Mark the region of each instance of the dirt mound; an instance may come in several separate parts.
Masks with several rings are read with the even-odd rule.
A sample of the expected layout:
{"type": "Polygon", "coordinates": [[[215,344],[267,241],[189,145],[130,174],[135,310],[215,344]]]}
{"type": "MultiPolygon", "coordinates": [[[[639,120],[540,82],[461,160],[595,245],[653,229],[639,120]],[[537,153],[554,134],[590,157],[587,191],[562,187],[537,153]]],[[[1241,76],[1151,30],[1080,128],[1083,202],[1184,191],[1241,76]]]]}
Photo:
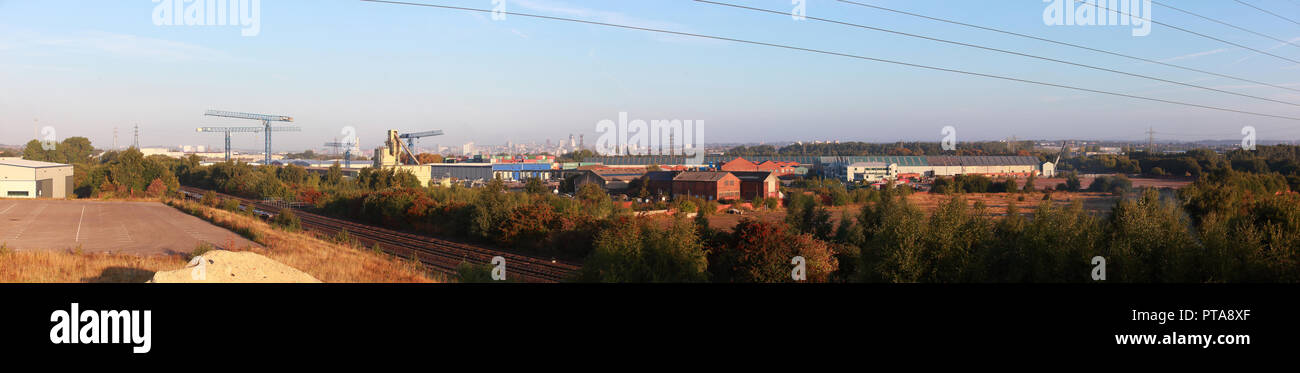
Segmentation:
{"type": "Polygon", "coordinates": [[[207,252],[191,261],[185,268],[178,270],[157,272],[149,282],[154,283],[319,283],[320,281],[308,274],[258,254],[250,252],[234,252],[217,250],[207,252]]]}

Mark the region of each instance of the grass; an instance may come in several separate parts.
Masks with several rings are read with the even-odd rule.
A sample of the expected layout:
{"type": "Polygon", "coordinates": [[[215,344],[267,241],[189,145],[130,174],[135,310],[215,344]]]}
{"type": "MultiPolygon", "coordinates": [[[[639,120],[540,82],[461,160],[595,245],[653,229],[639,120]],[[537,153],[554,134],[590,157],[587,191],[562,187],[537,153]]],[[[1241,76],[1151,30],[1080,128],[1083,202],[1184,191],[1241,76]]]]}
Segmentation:
{"type": "Polygon", "coordinates": [[[62,283],[93,282],[136,283],[148,281],[156,271],[180,269],[186,265],[186,259],[179,255],[139,256],[120,254],[78,254],[72,251],[30,251],[16,252],[5,249],[0,255],[0,283],[62,283]]]}
{"type": "Polygon", "coordinates": [[[276,228],[254,217],[210,207],[198,203],[181,200],[169,200],[168,204],[180,210],[227,229],[238,232],[246,237],[251,237],[266,248],[250,248],[246,250],[257,253],[307,273],[324,282],[340,282],[357,283],[374,282],[383,283],[442,282],[447,281],[442,276],[432,273],[418,263],[401,259],[382,253],[377,253],[370,249],[323,240],[302,232],[291,232],[276,228]]]}
{"type": "MultiPolygon", "coordinates": [[[[257,253],[307,273],[324,282],[367,283],[447,282],[447,278],[430,272],[418,263],[375,252],[371,249],[338,244],[316,238],[304,233],[296,233],[274,228],[255,217],[205,206],[193,202],[173,200],[166,203],[180,210],[247,237],[265,247],[251,247],[236,251],[248,251],[257,253]]],[[[170,255],[143,256],[105,253],[81,253],[79,249],[56,251],[17,251],[0,242],[0,283],[62,283],[95,282],[136,283],[149,281],[155,272],[183,269],[191,257],[213,249],[212,244],[202,243],[189,252],[170,255]]]]}

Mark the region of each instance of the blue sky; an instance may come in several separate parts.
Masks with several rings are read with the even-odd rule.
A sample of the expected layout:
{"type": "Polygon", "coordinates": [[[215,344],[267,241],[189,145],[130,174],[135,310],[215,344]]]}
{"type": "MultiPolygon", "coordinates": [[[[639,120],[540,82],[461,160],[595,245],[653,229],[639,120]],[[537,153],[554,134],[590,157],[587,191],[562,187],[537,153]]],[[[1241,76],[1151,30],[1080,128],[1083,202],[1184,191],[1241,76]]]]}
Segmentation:
{"type": "MultiPolygon", "coordinates": [[[[149,0],[0,0],[0,143],[19,144],[33,138],[33,118],[56,129],[59,137],[87,136],[98,146],[111,145],[113,126],[119,127],[121,143],[130,143],[130,126],[140,125],[143,145],[221,145],[220,135],[194,133],[194,126],[251,124],[202,116],[209,109],[292,115],[305,132],[279,136],[276,150],[317,149],[347,126],[355,126],[366,148],[382,141],[383,130],[444,129],[449,135],[423,142],[450,145],[558,140],[584,132],[593,144],[595,123],[627,111],[632,118],[704,120],[707,142],[939,140],[942,126],[956,126],[960,140],[1047,138],[1145,139],[1148,125],[1163,139],[1239,138],[1242,125],[1256,126],[1261,141],[1300,138],[1300,122],[1211,111],[773,48],[511,16],[496,22],[488,14],[342,0],[262,0],[259,35],[244,38],[237,26],[156,26],[152,17],[156,4],[149,0]]],[[[507,10],[757,40],[1281,115],[1300,116],[1300,108],[889,34],[681,0],[506,0],[507,10]]],[[[859,0],[866,3],[1056,39],[1300,89],[1300,66],[1156,25],[1147,37],[1133,37],[1130,26],[1046,26],[1041,0],[859,0]]],[[[808,15],[1003,48],[1298,103],[1298,93],[874,10],[828,0],[808,0],[808,15]]],[[[1172,5],[1300,44],[1300,26],[1229,1],[1166,0],[1172,5]]],[[[1156,6],[1154,19],[1299,60],[1300,49],[1156,6]]],[[[1300,0],[1247,0],[1258,6],[1300,19],[1300,0]]],[[[790,12],[791,0],[728,0],[733,3],[790,12]]],[[[493,0],[411,0],[427,3],[491,9],[493,0]]],[[[235,148],[259,148],[261,135],[236,136],[235,148]]]]}

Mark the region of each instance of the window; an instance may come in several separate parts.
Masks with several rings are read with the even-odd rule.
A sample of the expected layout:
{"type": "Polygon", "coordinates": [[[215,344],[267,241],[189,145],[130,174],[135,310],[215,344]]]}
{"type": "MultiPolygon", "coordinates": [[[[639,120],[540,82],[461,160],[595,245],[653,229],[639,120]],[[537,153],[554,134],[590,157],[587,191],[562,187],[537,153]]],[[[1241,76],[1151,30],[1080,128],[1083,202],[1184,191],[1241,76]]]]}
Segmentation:
{"type": "Polygon", "coordinates": [[[29,195],[28,191],[8,191],[7,194],[8,197],[28,197],[29,195]]]}

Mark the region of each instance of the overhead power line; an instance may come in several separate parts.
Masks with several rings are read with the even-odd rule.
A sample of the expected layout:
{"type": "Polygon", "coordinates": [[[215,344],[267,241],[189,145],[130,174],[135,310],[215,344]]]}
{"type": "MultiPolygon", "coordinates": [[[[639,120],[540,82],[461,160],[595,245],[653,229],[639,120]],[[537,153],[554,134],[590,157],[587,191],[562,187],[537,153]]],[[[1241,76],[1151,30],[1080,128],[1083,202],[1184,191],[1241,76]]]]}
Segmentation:
{"type": "MultiPolygon", "coordinates": [[[[817,21],[859,28],[956,45],[1024,57],[1117,74],[1140,78],[1187,87],[1277,103],[1300,107],[1300,104],[1230,91],[1204,86],[1170,80],[1146,75],[1127,72],[1119,70],[1074,62],[1008,50],[914,34],[860,24],[804,15],[804,18],[817,21]]],[[[780,16],[788,16],[790,12],[765,9],[708,0],[694,0],[697,2],[717,5],[772,14],[780,16]]]]}
{"type": "Polygon", "coordinates": [[[1089,3],[1082,0],[1073,0],[1077,3],[1083,3],[1090,6],[1095,6],[1101,9],[1142,20],[1148,22],[1184,32],[1222,43],[1241,48],[1294,63],[1300,64],[1300,60],[1296,60],[1254,48],[1190,30],[1180,27],[1127,13],[1122,11],[1109,8],[1098,3],[1089,3]]]}
{"type": "Polygon", "coordinates": [[[380,0],[360,0],[366,2],[457,10],[482,13],[494,13],[524,17],[560,21],[651,32],[763,46],[871,61],[938,71],[1010,81],[1129,98],[1227,112],[1295,121],[1300,121],[1300,117],[1262,113],[1221,107],[1163,99],[1067,85],[984,73],[885,59],[789,45],[710,35],[586,20],[524,13],[421,3],[380,0]]]}
{"type": "Polygon", "coordinates": [[[1154,4],[1158,5],[1180,12],[1213,22],[1217,23],[1239,30],[1289,45],[1296,47],[1300,47],[1300,45],[1293,43],[1290,41],[1282,39],[1244,28],[1239,26],[1182,9],[1162,3],[1157,1],[1153,1],[1154,4]]]}
{"type": "Polygon", "coordinates": [[[1049,43],[1066,46],[1149,63],[1205,74],[1213,76],[1266,86],[1300,93],[1300,89],[1267,83],[1245,78],[1233,76],[1165,62],[1153,59],[1146,58],[1065,42],[1009,31],[952,20],[929,16],[868,4],[845,0],[836,0],[841,2],[884,11],[952,24],[1036,40],[1049,43]]]}
{"type": "Polygon", "coordinates": [[[1264,9],[1240,0],[1233,0],[1238,3],[1246,6],[1274,16],[1281,19],[1300,25],[1300,21],[1295,20],[1264,9]]]}

